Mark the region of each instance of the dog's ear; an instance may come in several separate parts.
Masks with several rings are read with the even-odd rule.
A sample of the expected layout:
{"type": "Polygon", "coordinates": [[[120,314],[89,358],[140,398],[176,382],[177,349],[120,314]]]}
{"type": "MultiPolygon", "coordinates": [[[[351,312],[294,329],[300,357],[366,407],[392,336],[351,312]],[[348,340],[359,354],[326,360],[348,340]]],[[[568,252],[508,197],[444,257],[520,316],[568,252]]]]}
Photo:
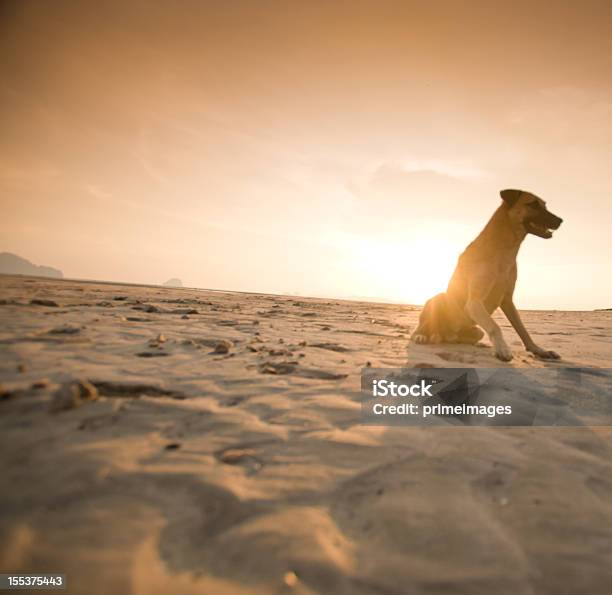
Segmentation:
{"type": "Polygon", "coordinates": [[[523,193],[523,191],[515,189],[507,189],[500,191],[500,196],[509,207],[511,207],[515,205],[517,201],[523,193]]]}

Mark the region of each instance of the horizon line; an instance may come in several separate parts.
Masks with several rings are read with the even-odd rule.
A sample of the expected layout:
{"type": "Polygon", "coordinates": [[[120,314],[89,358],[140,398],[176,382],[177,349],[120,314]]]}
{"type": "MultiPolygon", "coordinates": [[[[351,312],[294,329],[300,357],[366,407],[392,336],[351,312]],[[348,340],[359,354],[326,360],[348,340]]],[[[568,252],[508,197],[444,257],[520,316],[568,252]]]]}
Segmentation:
{"type": "MultiPolygon", "coordinates": [[[[71,282],[125,286],[130,287],[140,287],[159,288],[173,290],[209,291],[208,292],[271,296],[288,298],[321,299],[404,306],[412,308],[422,308],[425,304],[412,304],[380,297],[363,296],[339,297],[324,295],[306,295],[290,293],[277,293],[257,291],[182,286],[178,287],[166,286],[162,284],[119,281],[65,277],[53,277],[12,273],[0,273],[1,277],[16,277],[37,279],[50,281],[71,282]]],[[[529,308],[518,308],[523,311],[548,312],[585,312],[610,311],[612,308],[602,308],[589,309],[529,308]]]]}

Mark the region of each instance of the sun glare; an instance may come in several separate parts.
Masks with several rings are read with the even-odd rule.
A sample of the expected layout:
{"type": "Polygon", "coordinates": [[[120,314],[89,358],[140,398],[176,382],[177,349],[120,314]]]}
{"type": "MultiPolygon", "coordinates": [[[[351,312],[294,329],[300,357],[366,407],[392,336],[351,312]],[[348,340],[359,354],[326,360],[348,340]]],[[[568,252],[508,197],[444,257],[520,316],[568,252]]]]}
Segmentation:
{"type": "Polygon", "coordinates": [[[404,303],[421,304],[437,293],[444,291],[456,264],[461,248],[459,243],[432,236],[428,236],[423,233],[392,241],[380,241],[372,238],[364,239],[352,238],[347,247],[346,237],[342,243],[350,250],[349,262],[350,276],[359,278],[347,279],[347,283],[357,282],[364,296],[383,298],[404,303]]]}

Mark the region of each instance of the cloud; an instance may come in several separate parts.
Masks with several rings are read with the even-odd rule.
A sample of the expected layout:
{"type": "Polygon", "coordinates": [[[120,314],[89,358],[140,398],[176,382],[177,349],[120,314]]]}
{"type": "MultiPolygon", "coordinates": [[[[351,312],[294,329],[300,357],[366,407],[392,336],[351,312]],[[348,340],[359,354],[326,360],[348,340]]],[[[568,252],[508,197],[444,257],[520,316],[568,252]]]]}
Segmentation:
{"type": "Polygon", "coordinates": [[[422,159],[411,157],[398,160],[396,166],[407,173],[432,172],[439,175],[462,180],[472,180],[477,181],[485,179],[490,176],[485,170],[467,161],[458,160],[432,159],[422,159]]]}
{"type": "Polygon", "coordinates": [[[354,222],[360,221],[364,229],[373,226],[393,232],[404,229],[405,233],[422,223],[430,223],[440,219],[466,221],[467,217],[482,218],[482,199],[491,196],[491,210],[495,207],[498,200],[497,193],[489,189],[487,172],[467,162],[437,159],[417,159],[412,157],[407,159],[393,159],[367,166],[363,172],[348,181],[347,188],[356,198],[353,215],[347,226],[355,228],[354,222]]]}
{"type": "Polygon", "coordinates": [[[93,184],[85,184],[85,188],[88,193],[96,198],[103,199],[101,200],[112,198],[113,196],[111,192],[107,192],[98,186],[93,184]]]}

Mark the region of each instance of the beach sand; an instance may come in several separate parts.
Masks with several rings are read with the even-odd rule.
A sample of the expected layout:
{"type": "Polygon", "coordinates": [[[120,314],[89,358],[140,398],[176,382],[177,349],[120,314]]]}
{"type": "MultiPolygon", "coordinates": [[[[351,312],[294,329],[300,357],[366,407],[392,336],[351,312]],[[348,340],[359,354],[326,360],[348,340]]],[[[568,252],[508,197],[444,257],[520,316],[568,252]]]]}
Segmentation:
{"type": "Polygon", "coordinates": [[[418,346],[408,343],[420,309],[401,305],[0,276],[0,572],[65,572],[70,594],[140,594],[320,593],[329,594],[609,594],[612,583],[612,433],[609,428],[371,427],[360,425],[360,375],[362,367],[608,367],[612,359],[612,312],[523,312],[524,321],[538,344],[561,352],[562,362],[543,362],[526,353],[505,319],[497,317],[516,356],[508,365],[495,359],[489,346],[418,346]]]}

